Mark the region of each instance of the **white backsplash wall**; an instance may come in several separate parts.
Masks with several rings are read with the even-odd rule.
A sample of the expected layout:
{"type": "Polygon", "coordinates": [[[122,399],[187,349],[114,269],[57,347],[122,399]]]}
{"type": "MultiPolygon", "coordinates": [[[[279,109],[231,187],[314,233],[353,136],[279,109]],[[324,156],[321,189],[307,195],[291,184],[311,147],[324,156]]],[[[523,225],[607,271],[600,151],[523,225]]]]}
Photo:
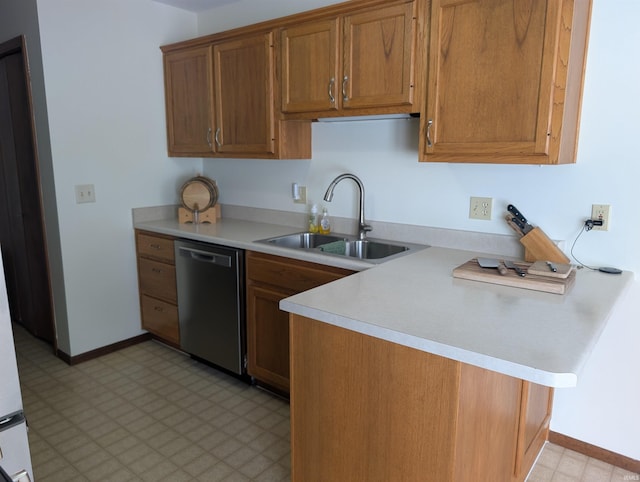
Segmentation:
{"type": "MultiPolygon", "coordinates": [[[[340,123],[313,123],[313,160],[290,161],[238,160],[204,160],[204,172],[218,181],[222,203],[300,212],[306,207],[292,203],[291,182],[307,186],[309,199],[319,203],[329,182],[341,172],[352,172],[363,180],[366,190],[366,218],[373,220],[505,234],[511,232],[502,218],[508,203],[513,203],[553,239],[564,240],[567,253],[590,213],[592,204],[610,204],[612,208],[611,228],[608,232],[593,231],[582,235],[576,244],[575,255],[584,263],[597,266],[607,265],[640,272],[640,224],[637,220],[636,193],[640,183],[640,160],[637,153],[638,115],[640,111],[640,64],[634,60],[640,45],[640,37],[634,19],[640,18],[640,4],[633,0],[614,0],[614,6],[604,0],[595,0],[593,12],[578,157],[576,165],[552,166],[471,165],[418,163],[418,120],[393,120],[340,123]],[[492,221],[468,220],[469,196],[493,197],[494,207],[492,221]]],[[[570,436],[640,460],[640,447],[637,442],[640,425],[636,404],[640,396],[640,360],[636,354],[640,331],[640,285],[636,281],[626,302],[613,313],[610,328],[606,330],[578,388],[557,391],[552,429],[570,436]]],[[[230,4],[224,10],[224,20],[212,14],[199,16],[199,34],[217,31],[219,25],[244,25],[263,18],[252,18],[249,10],[230,4]]],[[[345,179],[335,190],[333,202],[328,204],[330,215],[357,218],[357,192],[354,183],[345,179]]],[[[292,11],[297,11],[293,0],[286,0],[292,11]]]]}

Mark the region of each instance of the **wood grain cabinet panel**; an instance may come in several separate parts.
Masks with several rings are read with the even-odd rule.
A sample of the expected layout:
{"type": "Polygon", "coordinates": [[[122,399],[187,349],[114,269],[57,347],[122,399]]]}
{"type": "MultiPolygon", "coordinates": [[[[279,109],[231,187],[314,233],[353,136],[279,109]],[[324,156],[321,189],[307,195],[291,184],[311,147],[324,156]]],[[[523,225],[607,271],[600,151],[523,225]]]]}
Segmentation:
{"type": "Polygon", "coordinates": [[[221,153],[256,153],[275,154],[274,121],[274,94],[273,90],[274,74],[273,45],[272,32],[229,41],[214,45],[214,60],[216,107],[216,131],[214,136],[217,151],[221,153]]]}
{"type": "Polygon", "coordinates": [[[178,310],[177,306],[143,294],[140,298],[141,308],[141,312],[142,328],[147,330],[155,334],[159,337],[178,345],[180,340],[179,333],[178,310]]]}
{"type": "Polygon", "coordinates": [[[214,151],[212,141],[213,125],[213,93],[212,70],[212,51],[210,46],[200,46],[164,54],[165,102],[167,122],[167,131],[168,151],[170,156],[184,156],[204,157],[211,156],[214,151]]]}
{"type": "Polygon", "coordinates": [[[135,230],[139,290],[142,328],[168,343],[178,347],[180,342],[178,316],[174,245],[172,237],[153,233],[135,230]]]}
{"type": "Polygon", "coordinates": [[[292,314],[290,318],[291,362],[291,417],[292,481],[362,480],[371,481],[403,480],[432,482],[479,481],[523,482],[547,438],[552,389],[540,386],[505,375],[352,331],[315,320],[292,314]]]}
{"type": "Polygon", "coordinates": [[[302,159],[311,158],[311,126],[308,120],[281,120],[276,117],[274,84],[276,80],[273,31],[248,27],[161,47],[164,54],[165,74],[165,91],[169,155],[176,156],[222,157],[229,158],[302,159]]]}
{"type": "Polygon", "coordinates": [[[421,118],[421,159],[427,161],[550,164],[575,162],[578,128],[591,4],[591,0],[432,0],[426,107],[421,118]]]}
{"type": "Polygon", "coordinates": [[[307,113],[308,117],[367,114],[405,113],[418,111],[416,73],[416,53],[419,45],[417,15],[418,1],[408,2],[394,2],[390,5],[371,7],[362,6],[348,14],[332,16],[281,29],[281,54],[282,76],[281,86],[282,111],[289,114],[307,113]]]}
{"type": "Polygon", "coordinates": [[[414,12],[415,2],[411,2],[345,16],[343,30],[344,46],[341,94],[343,108],[350,109],[409,105],[413,105],[414,83],[415,27],[414,12]]]}
{"type": "Polygon", "coordinates": [[[353,273],[353,271],[337,268],[265,254],[247,251],[245,256],[247,304],[247,372],[258,381],[285,393],[289,393],[289,314],[280,310],[279,303],[284,298],[338,279],[353,273]]]}
{"type": "Polygon", "coordinates": [[[339,41],[338,34],[340,22],[338,18],[331,18],[326,20],[311,22],[283,29],[281,33],[282,79],[281,83],[283,112],[307,112],[337,110],[339,105],[337,99],[339,84],[339,41]]]}

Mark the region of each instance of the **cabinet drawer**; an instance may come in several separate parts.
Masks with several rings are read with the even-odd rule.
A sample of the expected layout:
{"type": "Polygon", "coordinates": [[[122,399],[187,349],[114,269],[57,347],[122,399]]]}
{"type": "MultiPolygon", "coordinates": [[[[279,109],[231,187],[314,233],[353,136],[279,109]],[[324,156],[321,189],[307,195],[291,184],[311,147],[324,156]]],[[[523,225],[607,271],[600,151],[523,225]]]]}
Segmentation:
{"type": "Polygon", "coordinates": [[[179,344],[179,332],[178,311],[177,306],[145,295],[141,295],[141,304],[142,327],[147,330],[168,341],[179,344]]]}
{"type": "Polygon", "coordinates": [[[139,256],[151,257],[174,264],[174,248],[173,239],[165,238],[139,232],[137,234],[137,251],[139,256]]]}
{"type": "Polygon", "coordinates": [[[312,263],[252,252],[247,254],[247,281],[264,283],[291,290],[297,293],[331,282],[353,273],[349,270],[319,265],[312,263]]]}
{"type": "Polygon", "coordinates": [[[172,265],[144,258],[139,258],[138,263],[140,290],[141,294],[147,294],[173,303],[177,303],[176,280],[175,267],[172,265]]]}

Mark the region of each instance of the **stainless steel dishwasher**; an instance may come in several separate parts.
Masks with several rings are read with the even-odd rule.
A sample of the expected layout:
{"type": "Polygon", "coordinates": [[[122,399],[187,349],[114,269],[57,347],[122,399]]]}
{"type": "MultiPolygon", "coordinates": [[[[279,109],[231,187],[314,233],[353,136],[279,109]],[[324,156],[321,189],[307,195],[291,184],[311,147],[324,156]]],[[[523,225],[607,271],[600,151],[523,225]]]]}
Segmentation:
{"type": "Polygon", "coordinates": [[[184,240],[176,240],[174,244],[181,348],[191,355],[240,375],[244,374],[246,346],[245,338],[244,251],[223,246],[184,240]]]}

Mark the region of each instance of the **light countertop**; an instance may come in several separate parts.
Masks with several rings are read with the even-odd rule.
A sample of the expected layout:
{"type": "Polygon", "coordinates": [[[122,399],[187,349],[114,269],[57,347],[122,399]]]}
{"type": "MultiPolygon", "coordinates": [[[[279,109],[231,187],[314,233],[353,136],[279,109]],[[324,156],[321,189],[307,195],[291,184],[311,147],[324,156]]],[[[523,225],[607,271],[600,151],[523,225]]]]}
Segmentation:
{"type": "Polygon", "coordinates": [[[631,272],[614,275],[578,269],[574,285],[565,296],[460,279],[452,277],[452,270],[478,254],[474,252],[432,247],[283,300],[279,304],[283,310],[368,335],[543,385],[554,387],[575,387],[580,373],[602,332],[613,308],[633,279],[631,272]]]}
{"type": "Polygon", "coordinates": [[[283,310],[424,351],[551,387],[571,387],[577,385],[579,375],[605,326],[613,307],[633,280],[633,273],[611,275],[584,269],[578,271],[574,285],[565,296],[453,278],[453,269],[481,253],[437,247],[432,247],[377,265],[354,258],[327,255],[305,250],[296,250],[255,242],[261,239],[299,232],[300,228],[223,217],[216,224],[180,224],[174,219],[134,222],[135,228],[199,241],[224,245],[359,271],[354,275],[282,300],[279,305],[283,310]]]}

